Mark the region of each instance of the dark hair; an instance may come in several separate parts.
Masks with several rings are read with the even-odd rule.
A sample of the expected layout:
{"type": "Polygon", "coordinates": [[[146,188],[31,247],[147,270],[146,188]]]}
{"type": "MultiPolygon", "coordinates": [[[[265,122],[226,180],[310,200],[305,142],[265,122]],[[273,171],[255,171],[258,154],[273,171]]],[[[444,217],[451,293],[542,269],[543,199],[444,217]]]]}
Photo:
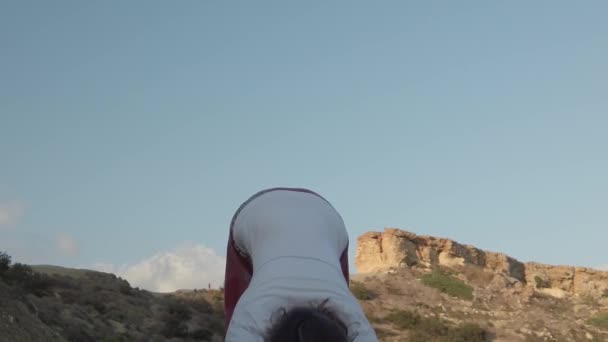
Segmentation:
{"type": "Polygon", "coordinates": [[[282,313],[277,322],[273,324],[266,335],[265,342],[351,342],[353,339],[349,337],[348,327],[330,310],[325,306],[328,300],[324,300],[320,305],[314,306],[303,306],[294,308],[288,311],[281,309],[282,313]]]}

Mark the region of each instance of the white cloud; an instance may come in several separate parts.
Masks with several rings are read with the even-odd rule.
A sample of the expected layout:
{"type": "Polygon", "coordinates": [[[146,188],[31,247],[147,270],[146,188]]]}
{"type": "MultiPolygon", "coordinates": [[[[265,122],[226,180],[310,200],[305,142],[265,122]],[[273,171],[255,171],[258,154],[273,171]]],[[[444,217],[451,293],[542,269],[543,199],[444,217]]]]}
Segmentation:
{"type": "Polygon", "coordinates": [[[61,235],[57,237],[56,244],[58,251],[67,256],[78,256],[80,249],[79,245],[77,241],[71,237],[67,235],[61,235]]]}
{"type": "Polygon", "coordinates": [[[24,207],[20,202],[16,201],[10,201],[8,202],[0,202],[0,228],[9,228],[15,225],[19,219],[20,219],[24,212],[24,207]]]}
{"type": "Polygon", "coordinates": [[[96,270],[113,273],[127,280],[133,286],[157,292],[171,292],[182,289],[206,288],[210,282],[213,288],[219,287],[224,281],[225,258],[217,255],[213,250],[205,246],[191,243],[187,243],[171,251],[159,253],[134,264],[117,267],[110,264],[98,263],[92,267],[96,270]]]}

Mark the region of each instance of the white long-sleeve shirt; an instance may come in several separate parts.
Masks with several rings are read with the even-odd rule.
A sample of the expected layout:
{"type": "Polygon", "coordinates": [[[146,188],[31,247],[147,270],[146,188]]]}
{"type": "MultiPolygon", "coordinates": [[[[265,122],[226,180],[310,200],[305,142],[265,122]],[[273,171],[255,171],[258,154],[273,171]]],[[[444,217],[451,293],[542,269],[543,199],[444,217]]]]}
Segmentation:
{"type": "Polygon", "coordinates": [[[274,322],[273,317],[279,310],[319,303],[328,298],[327,304],[348,327],[350,336],[356,336],[354,342],[378,342],[377,338],[359,303],[352,294],[344,278],[339,261],[342,253],[348,244],[348,235],[344,224],[340,216],[328,202],[315,194],[285,190],[275,190],[260,195],[244,206],[238,214],[233,224],[233,236],[237,247],[251,258],[253,266],[253,275],[249,286],[238,301],[227,331],[226,342],[263,342],[265,334],[274,322]]]}

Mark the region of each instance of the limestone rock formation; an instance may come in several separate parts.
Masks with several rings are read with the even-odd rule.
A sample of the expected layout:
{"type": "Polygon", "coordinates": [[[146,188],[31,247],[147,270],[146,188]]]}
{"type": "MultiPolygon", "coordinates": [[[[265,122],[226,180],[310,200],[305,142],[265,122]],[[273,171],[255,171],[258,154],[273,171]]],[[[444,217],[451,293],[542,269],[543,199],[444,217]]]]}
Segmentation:
{"type": "Polygon", "coordinates": [[[355,260],[358,273],[372,273],[385,271],[395,268],[418,266],[429,267],[436,265],[450,267],[469,265],[480,267],[485,271],[500,274],[556,297],[562,297],[568,295],[590,295],[596,297],[600,297],[608,292],[608,272],[579,267],[546,265],[532,262],[523,263],[505,254],[485,251],[470,245],[464,245],[450,239],[419,235],[398,229],[392,228],[387,228],[382,232],[369,232],[359,236],[355,260]]]}

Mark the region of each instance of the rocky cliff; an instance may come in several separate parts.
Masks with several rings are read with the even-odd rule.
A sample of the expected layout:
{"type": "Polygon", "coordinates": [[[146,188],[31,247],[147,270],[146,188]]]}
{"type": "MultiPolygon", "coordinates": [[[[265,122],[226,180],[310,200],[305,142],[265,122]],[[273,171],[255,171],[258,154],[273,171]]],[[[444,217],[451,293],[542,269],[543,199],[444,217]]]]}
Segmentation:
{"type": "Polygon", "coordinates": [[[572,295],[581,295],[597,297],[605,296],[608,291],[608,272],[581,267],[565,266],[554,266],[530,262],[524,263],[504,254],[487,251],[469,245],[465,245],[449,239],[418,235],[410,232],[392,228],[388,228],[381,232],[369,232],[359,236],[355,261],[358,272],[363,273],[375,273],[397,268],[442,266],[451,267],[470,265],[478,267],[486,271],[503,275],[508,279],[529,288],[544,292],[555,297],[562,297],[572,295]]]}

